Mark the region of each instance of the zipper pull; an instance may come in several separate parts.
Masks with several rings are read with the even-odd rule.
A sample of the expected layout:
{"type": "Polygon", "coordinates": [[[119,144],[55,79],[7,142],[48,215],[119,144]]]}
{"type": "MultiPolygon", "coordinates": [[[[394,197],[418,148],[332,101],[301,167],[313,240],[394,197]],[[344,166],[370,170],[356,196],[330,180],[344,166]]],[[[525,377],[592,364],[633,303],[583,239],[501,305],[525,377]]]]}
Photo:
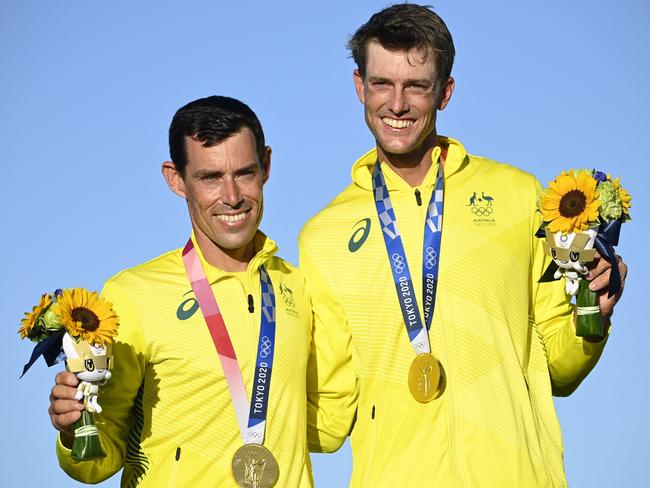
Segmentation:
{"type": "Polygon", "coordinates": [[[180,460],[181,452],[181,448],[179,447],[177,447],[176,451],[175,460],[178,461],[180,460]]]}
{"type": "Polygon", "coordinates": [[[415,195],[416,201],[418,206],[422,206],[422,203],[421,194],[419,190],[420,189],[416,189],[415,191],[415,195]]]}
{"type": "Polygon", "coordinates": [[[253,313],[254,311],[254,305],[253,296],[250,294],[248,294],[248,309],[249,313],[253,313]]]}

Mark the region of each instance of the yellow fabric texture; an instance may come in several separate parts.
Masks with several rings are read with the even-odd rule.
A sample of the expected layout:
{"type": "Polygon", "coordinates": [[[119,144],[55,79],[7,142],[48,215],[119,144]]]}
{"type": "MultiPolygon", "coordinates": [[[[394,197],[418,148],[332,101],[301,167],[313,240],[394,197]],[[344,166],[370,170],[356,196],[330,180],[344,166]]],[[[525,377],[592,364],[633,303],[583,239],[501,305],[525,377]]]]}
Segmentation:
{"type": "MultiPolygon", "coordinates": [[[[95,416],[106,458],[94,461],[77,462],[72,460],[70,451],[57,442],[57,453],[61,467],[72,477],[83,482],[100,482],[124,467],[121,486],[156,487],[236,487],[231,472],[231,461],[234,453],[243,443],[225,377],[213,342],[186,275],[180,248],[113,276],[105,285],[102,295],[113,304],[120,318],[120,326],[114,347],[115,363],[112,380],[100,388],[99,402],[104,411],[95,416]]],[[[308,487],[313,485],[306,439],[306,369],[311,338],[311,312],[302,274],[289,264],[274,255],[277,247],[259,231],[255,238],[258,252],[244,273],[227,273],[208,264],[195,244],[233,343],[250,400],[260,327],[261,295],[258,268],[263,263],[273,283],[276,300],[276,343],[264,445],[271,450],[279,464],[279,486],[308,487]],[[248,311],[248,293],[254,297],[254,313],[248,311]]]]}
{"type": "MultiPolygon", "coordinates": [[[[424,405],[414,401],[407,387],[408,370],[415,355],[407,336],[374,203],[371,175],[377,156],[375,149],[365,154],[352,168],[353,183],[307,223],[300,235],[300,264],[310,287],[315,320],[313,337],[336,344],[321,353],[319,347],[313,348],[313,387],[308,387],[308,427],[311,451],[336,451],[352,426],[351,441],[354,462],[351,487],[433,486],[448,487],[566,487],[560,428],[551,395],[569,395],[597,362],[605,343],[592,344],[574,336],[573,311],[565,295],[563,282],[537,283],[549,263],[535,234],[541,223],[535,205],[540,186],[533,176],[510,166],[467,154],[459,142],[441,136],[440,143],[448,148],[445,163],[444,214],[437,299],[430,335],[431,350],[440,359],[446,375],[446,389],[440,398],[424,405]],[[359,389],[355,422],[353,409],[344,407],[335,419],[316,408],[324,401],[351,402],[359,389]]],[[[382,165],[414,283],[418,304],[422,315],[422,266],[424,223],[438,168],[440,147],[432,153],[432,166],[420,187],[412,188],[386,165],[382,165]]]]}

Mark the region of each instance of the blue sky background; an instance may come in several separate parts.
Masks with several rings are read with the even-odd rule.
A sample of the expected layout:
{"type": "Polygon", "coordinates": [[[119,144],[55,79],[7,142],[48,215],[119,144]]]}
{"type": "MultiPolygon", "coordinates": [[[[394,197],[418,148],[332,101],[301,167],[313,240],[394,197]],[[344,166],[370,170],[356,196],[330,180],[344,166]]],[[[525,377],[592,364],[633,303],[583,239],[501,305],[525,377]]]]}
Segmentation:
{"type": "MultiPolygon", "coordinates": [[[[169,191],[160,174],[160,163],[168,157],[167,130],[174,111],[192,99],[213,94],[231,95],[247,102],[258,113],[273,151],[272,174],[266,187],[263,229],[279,243],[283,258],[296,262],[296,237],[302,225],[348,183],[350,164],[373,144],[351,84],[352,63],[345,49],[346,37],[386,3],[374,1],[338,2],[108,1],[4,0],[0,5],[0,149],[4,186],[0,196],[4,230],[1,245],[4,267],[0,297],[0,353],[4,453],[1,458],[3,486],[78,486],[56,467],[54,435],[47,413],[49,389],[60,366],[49,369],[40,361],[20,382],[17,378],[33,347],[16,335],[19,320],[45,290],[82,285],[97,290],[110,275],[185,243],[190,230],[185,203],[169,191]]],[[[555,401],[563,428],[567,476],[572,487],[649,486],[647,335],[642,278],[648,269],[643,253],[649,207],[644,189],[649,179],[645,148],[648,140],[650,101],[648,93],[650,4],[643,1],[549,0],[545,2],[441,0],[434,4],[454,35],[457,51],[455,95],[438,120],[439,132],[459,139],[470,152],[513,164],[535,174],[545,184],[565,167],[598,167],[619,176],[633,196],[632,222],[624,226],[619,251],[631,268],[624,299],[617,308],[611,337],[601,362],[573,396],[555,401]]],[[[317,486],[345,486],[352,466],[348,446],[335,454],[312,456],[317,486]]],[[[119,487],[119,475],[102,486],[119,487]]]]}

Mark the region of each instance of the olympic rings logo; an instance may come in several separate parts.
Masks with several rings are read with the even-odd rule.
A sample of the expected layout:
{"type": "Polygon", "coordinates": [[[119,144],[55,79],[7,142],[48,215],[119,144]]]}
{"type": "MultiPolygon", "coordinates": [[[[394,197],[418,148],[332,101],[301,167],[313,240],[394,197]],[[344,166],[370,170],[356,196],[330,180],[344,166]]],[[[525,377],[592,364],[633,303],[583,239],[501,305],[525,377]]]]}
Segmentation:
{"type": "Polygon", "coordinates": [[[401,255],[397,253],[393,253],[391,257],[395,271],[399,274],[402,273],[405,267],[404,259],[401,255]]]}
{"type": "Polygon", "coordinates": [[[493,212],[493,208],[491,207],[472,207],[471,211],[476,215],[482,217],[491,215],[493,212]]]}
{"type": "Polygon", "coordinates": [[[261,432],[253,431],[249,431],[249,437],[257,439],[261,439],[262,438],[262,434],[261,432]]]}
{"type": "Polygon", "coordinates": [[[437,261],[437,254],[435,250],[431,247],[427,247],[425,251],[425,265],[428,270],[432,269],[435,265],[437,261]]]}
{"type": "Polygon", "coordinates": [[[263,336],[261,346],[260,357],[265,358],[270,354],[272,346],[272,342],[271,341],[267,336],[263,336]]]}

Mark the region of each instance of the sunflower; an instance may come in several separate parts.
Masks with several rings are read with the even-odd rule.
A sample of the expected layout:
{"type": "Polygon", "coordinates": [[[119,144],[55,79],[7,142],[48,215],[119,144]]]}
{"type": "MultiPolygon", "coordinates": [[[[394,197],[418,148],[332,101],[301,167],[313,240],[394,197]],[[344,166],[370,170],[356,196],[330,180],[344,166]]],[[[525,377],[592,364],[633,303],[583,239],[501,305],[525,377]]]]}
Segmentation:
{"type": "Polygon", "coordinates": [[[103,299],[99,298],[96,292],[89,292],[82,288],[63,290],[54,307],[68,333],[75,338],[80,338],[90,344],[97,344],[104,345],[111,342],[116,333],[119,324],[117,316],[113,310],[111,304],[103,299]]]}
{"type": "Polygon", "coordinates": [[[612,181],[614,187],[618,192],[619,197],[623,208],[623,212],[629,219],[629,209],[631,206],[631,196],[627,190],[623,189],[620,183],[620,177],[612,181]]]}
{"type": "Polygon", "coordinates": [[[583,231],[590,227],[590,223],[597,222],[599,215],[598,210],[600,205],[596,188],[597,181],[593,178],[589,171],[581,170],[580,171],[562,172],[541,195],[540,206],[544,221],[548,224],[548,229],[554,233],[559,231],[565,234],[583,231]]]}
{"type": "Polygon", "coordinates": [[[48,308],[52,303],[52,297],[48,294],[43,294],[40,299],[38,304],[32,308],[32,312],[25,312],[25,316],[21,321],[21,326],[18,332],[22,339],[26,338],[30,336],[41,335],[36,333],[40,331],[34,331],[34,327],[41,316],[48,308]]]}

